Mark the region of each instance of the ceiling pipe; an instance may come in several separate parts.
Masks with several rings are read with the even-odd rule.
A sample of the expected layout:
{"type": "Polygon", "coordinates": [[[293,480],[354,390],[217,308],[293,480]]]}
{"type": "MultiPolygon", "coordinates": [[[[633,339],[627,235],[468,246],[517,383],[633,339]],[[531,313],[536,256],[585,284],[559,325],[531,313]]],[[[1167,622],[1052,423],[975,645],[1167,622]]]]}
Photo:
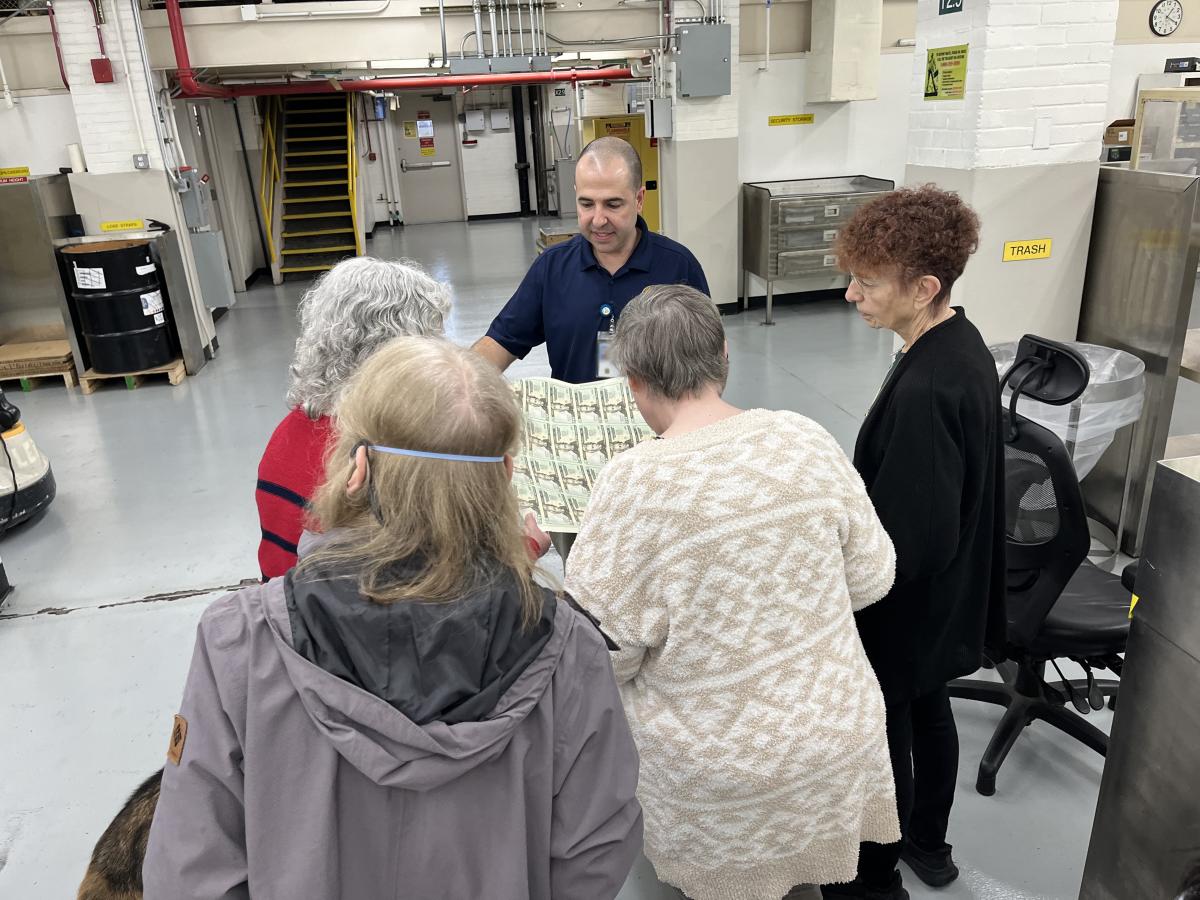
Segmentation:
{"type": "Polygon", "coordinates": [[[262,96],[351,92],[381,90],[421,90],[460,87],[629,80],[634,77],[632,70],[626,67],[611,67],[596,69],[572,69],[498,74],[416,76],[344,80],[327,80],[299,83],[250,84],[231,87],[219,87],[198,82],[191,66],[180,8],[179,0],[166,0],[166,10],[175,56],[181,96],[192,98],[214,98],[227,99],[240,96],[262,96]]]}

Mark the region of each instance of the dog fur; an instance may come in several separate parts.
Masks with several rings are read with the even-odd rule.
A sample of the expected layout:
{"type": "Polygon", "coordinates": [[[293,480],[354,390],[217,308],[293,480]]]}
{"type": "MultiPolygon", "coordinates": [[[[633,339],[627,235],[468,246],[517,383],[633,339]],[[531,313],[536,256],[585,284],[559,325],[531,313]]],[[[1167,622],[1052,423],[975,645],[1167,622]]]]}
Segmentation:
{"type": "Polygon", "coordinates": [[[79,889],[77,900],[143,900],[142,869],[150,828],[159,796],[162,774],[161,768],[137,788],[101,836],[94,849],[89,866],[79,889]]]}

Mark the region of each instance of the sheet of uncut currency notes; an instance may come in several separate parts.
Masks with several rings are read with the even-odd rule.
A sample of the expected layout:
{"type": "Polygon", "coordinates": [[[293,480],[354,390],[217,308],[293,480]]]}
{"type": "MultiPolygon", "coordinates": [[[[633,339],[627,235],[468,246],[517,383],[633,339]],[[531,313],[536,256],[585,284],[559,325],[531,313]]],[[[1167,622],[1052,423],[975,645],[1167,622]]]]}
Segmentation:
{"type": "Polygon", "coordinates": [[[523,512],[533,511],[543,531],[577,533],[595,480],[601,469],[613,456],[654,435],[640,415],[624,378],[574,385],[547,378],[531,378],[514,382],[513,388],[523,413],[524,429],[521,451],[515,461],[513,482],[523,512]]]}

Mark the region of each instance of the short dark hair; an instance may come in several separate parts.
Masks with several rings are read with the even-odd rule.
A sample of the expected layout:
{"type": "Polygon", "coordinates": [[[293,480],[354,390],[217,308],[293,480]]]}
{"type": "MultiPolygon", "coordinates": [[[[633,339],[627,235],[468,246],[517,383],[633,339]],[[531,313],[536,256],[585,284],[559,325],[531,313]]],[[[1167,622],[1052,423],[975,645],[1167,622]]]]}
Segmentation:
{"type": "Polygon", "coordinates": [[[977,214],[955,193],[928,184],[889,192],[863,205],[838,232],[833,247],[842,271],[864,270],[870,272],[892,268],[908,285],[925,275],[936,276],[943,286],[934,303],[948,299],[953,284],[961,275],[970,257],[978,248],[980,223],[977,214]]]}
{"type": "Polygon", "coordinates": [[[652,392],[670,400],[697,395],[708,385],[713,384],[723,391],[728,375],[728,362],[725,351],[725,335],[719,311],[709,297],[689,286],[674,284],[647,287],[625,307],[617,322],[612,349],[613,361],[624,375],[637,377],[652,392]]]}
{"type": "Polygon", "coordinates": [[[589,157],[594,157],[601,163],[616,161],[624,165],[630,176],[632,190],[636,193],[643,186],[643,170],[640,158],[635,148],[628,142],[621,138],[613,136],[604,136],[593,140],[586,145],[580,154],[577,165],[589,157]]]}

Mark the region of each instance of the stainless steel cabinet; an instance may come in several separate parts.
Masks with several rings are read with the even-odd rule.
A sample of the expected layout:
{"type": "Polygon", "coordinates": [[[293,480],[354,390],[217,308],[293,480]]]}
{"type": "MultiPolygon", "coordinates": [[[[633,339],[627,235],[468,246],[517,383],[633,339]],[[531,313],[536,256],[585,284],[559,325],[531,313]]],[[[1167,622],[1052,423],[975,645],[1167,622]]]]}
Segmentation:
{"type": "Polygon", "coordinates": [[[866,176],[849,176],[742,184],[742,303],[748,307],[748,275],[753,274],[766,281],[766,324],[773,324],[773,282],[777,280],[838,276],[832,245],[839,228],[864,203],[881,193],[894,189],[894,182],[866,176]]]}

